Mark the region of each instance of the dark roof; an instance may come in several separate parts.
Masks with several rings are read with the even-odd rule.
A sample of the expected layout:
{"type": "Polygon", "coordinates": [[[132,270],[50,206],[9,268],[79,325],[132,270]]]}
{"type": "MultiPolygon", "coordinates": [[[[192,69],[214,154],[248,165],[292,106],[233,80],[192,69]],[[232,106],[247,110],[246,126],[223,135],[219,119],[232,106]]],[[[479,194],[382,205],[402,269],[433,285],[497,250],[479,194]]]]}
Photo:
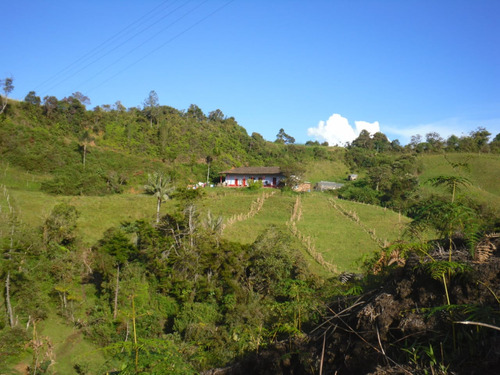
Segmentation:
{"type": "Polygon", "coordinates": [[[256,175],[268,175],[273,174],[277,175],[282,173],[280,167],[239,167],[237,168],[233,168],[230,170],[220,172],[220,174],[235,174],[256,175]]]}

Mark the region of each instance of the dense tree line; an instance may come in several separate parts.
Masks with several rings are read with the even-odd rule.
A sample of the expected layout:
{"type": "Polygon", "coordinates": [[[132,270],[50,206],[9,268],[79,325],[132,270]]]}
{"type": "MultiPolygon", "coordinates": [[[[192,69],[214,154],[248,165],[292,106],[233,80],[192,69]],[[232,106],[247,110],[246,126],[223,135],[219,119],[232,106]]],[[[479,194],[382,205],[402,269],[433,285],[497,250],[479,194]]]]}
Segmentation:
{"type": "Polygon", "coordinates": [[[475,130],[470,132],[469,135],[463,135],[459,137],[455,135],[451,135],[446,139],[442,138],[437,132],[431,132],[422,137],[422,135],[415,135],[411,137],[411,141],[403,147],[398,140],[389,141],[385,134],[378,132],[372,135],[367,130],[362,130],[358,137],[348,146],[349,149],[360,148],[368,150],[374,150],[377,152],[387,152],[426,153],[459,152],[500,153],[500,133],[490,140],[492,134],[483,127],[479,127],[475,130]]]}
{"type": "Polygon", "coordinates": [[[112,105],[101,105],[89,110],[90,99],[78,92],[62,99],[51,96],[41,98],[32,90],[22,102],[9,101],[1,118],[0,137],[0,154],[7,160],[28,170],[53,174],[55,178],[42,187],[45,191],[57,194],[106,194],[122,192],[128,184],[137,185],[144,183],[146,174],[159,170],[169,174],[173,180],[184,183],[195,181],[218,181],[218,172],[235,166],[250,165],[272,165],[287,166],[299,161],[332,159],[335,154],[317,146],[294,145],[294,139],[280,129],[280,142],[268,142],[258,133],[249,134],[233,117],[226,117],[221,110],[217,109],[206,114],[194,103],[186,111],[159,104],[157,93],[151,91],[141,107],[126,108],[118,101],[112,105]]]}

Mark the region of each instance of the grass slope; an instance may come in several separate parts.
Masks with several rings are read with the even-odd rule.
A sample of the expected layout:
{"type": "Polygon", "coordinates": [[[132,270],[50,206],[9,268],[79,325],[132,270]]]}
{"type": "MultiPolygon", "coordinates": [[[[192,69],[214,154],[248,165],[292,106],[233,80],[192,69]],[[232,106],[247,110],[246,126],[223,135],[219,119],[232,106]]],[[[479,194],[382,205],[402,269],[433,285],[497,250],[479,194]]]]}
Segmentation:
{"type": "MultiPolygon", "coordinates": [[[[93,372],[102,367],[105,361],[105,359],[100,349],[85,339],[82,332],[66,324],[61,318],[52,313],[48,318],[36,325],[36,331],[39,342],[44,345],[40,351],[40,356],[47,353],[53,364],[49,368],[52,374],[78,374],[75,368],[75,364],[85,364],[84,367],[93,372]]],[[[27,374],[26,369],[33,361],[32,357],[26,356],[13,368],[16,374],[27,374]]]]}
{"type": "Polygon", "coordinates": [[[406,218],[401,219],[397,213],[379,207],[335,199],[326,194],[316,193],[315,194],[305,195],[302,201],[302,217],[297,226],[302,233],[314,239],[316,248],[323,256],[326,261],[336,265],[339,271],[349,271],[358,270],[359,266],[356,262],[365,254],[379,249],[381,243],[393,241],[399,237],[401,224],[410,221],[406,218]]]}
{"type": "Polygon", "coordinates": [[[332,181],[341,182],[347,179],[349,173],[349,169],[343,161],[343,150],[337,150],[339,158],[333,161],[321,160],[308,163],[306,167],[306,172],[304,175],[304,179],[313,183],[321,181],[332,181]]]}
{"type": "MultiPolygon", "coordinates": [[[[474,154],[456,153],[458,154],[436,155],[424,155],[420,157],[422,164],[422,173],[419,181],[424,182],[431,178],[442,175],[454,175],[466,178],[473,184],[466,189],[468,193],[474,199],[490,207],[500,215],[500,155],[486,154],[474,154]],[[467,163],[466,167],[453,168],[451,163],[467,163]]],[[[443,189],[433,188],[424,184],[423,188],[427,194],[443,192],[443,189]]]]}
{"type": "MultiPolygon", "coordinates": [[[[294,197],[287,194],[282,194],[274,190],[275,194],[264,200],[264,203],[261,210],[251,217],[227,226],[224,232],[224,237],[231,240],[243,243],[252,243],[268,226],[273,225],[281,229],[285,230],[287,221],[290,217],[291,211],[293,207],[294,197]]],[[[260,195],[253,194],[255,202],[260,195]]],[[[243,215],[251,211],[246,210],[242,212],[243,215]]]]}
{"type": "MultiPolygon", "coordinates": [[[[39,227],[56,204],[64,202],[74,205],[80,213],[78,221],[78,230],[84,241],[90,246],[100,239],[105,230],[122,222],[145,218],[153,219],[155,212],[155,199],[143,194],[125,194],[100,197],[78,196],[65,197],[48,195],[39,190],[40,184],[47,177],[43,175],[35,175],[3,164],[0,169],[0,185],[3,185],[11,203],[22,222],[33,227],[39,227]]],[[[354,263],[363,253],[378,249],[378,243],[366,232],[366,228],[374,230],[378,238],[390,241],[396,238],[399,230],[397,226],[401,220],[396,213],[378,207],[343,201],[339,203],[348,211],[355,211],[363,224],[362,226],[336,210],[329,201],[331,195],[319,193],[301,195],[303,216],[297,223],[297,227],[303,236],[310,237],[312,243],[325,260],[337,266],[340,271],[357,269],[354,263]]],[[[226,224],[233,218],[235,222],[225,227],[224,236],[228,240],[250,243],[271,224],[288,231],[287,223],[291,217],[296,199],[296,194],[286,194],[276,190],[263,189],[256,191],[237,189],[215,188],[206,190],[206,195],[198,205],[201,217],[210,211],[215,215],[222,215],[226,224]],[[274,193],[265,199],[260,210],[255,209],[258,198],[274,193]],[[254,212],[250,217],[245,217],[253,208],[254,212]]],[[[162,206],[162,213],[172,210],[176,202],[171,200],[162,206]]],[[[4,196],[0,204],[4,213],[8,210],[4,196]]],[[[312,264],[318,269],[313,259],[308,257],[312,264]]]]}

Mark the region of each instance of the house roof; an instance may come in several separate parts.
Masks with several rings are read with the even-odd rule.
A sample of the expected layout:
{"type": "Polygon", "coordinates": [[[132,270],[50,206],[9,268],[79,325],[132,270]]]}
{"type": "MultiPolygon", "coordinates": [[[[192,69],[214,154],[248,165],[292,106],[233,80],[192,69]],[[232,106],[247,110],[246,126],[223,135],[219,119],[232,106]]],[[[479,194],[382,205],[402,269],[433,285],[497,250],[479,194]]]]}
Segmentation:
{"type": "Polygon", "coordinates": [[[230,170],[220,172],[219,174],[233,174],[256,175],[278,175],[282,173],[280,167],[239,167],[237,168],[233,168],[230,170]]]}

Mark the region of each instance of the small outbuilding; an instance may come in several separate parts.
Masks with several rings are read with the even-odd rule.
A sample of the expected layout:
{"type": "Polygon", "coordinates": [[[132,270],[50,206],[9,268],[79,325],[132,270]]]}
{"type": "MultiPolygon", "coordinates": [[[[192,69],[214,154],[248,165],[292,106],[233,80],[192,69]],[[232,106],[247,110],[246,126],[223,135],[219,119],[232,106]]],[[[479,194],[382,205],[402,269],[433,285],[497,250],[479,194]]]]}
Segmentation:
{"type": "Polygon", "coordinates": [[[299,183],[293,190],[297,192],[310,192],[312,187],[310,182],[306,181],[302,183],[299,183]]]}
{"type": "Polygon", "coordinates": [[[335,182],[323,181],[319,181],[321,182],[316,183],[313,190],[320,191],[335,190],[340,188],[344,186],[344,184],[335,182]]]}
{"type": "Polygon", "coordinates": [[[353,181],[358,179],[358,175],[356,174],[350,174],[349,176],[348,174],[348,179],[349,181],[353,181]]]}

